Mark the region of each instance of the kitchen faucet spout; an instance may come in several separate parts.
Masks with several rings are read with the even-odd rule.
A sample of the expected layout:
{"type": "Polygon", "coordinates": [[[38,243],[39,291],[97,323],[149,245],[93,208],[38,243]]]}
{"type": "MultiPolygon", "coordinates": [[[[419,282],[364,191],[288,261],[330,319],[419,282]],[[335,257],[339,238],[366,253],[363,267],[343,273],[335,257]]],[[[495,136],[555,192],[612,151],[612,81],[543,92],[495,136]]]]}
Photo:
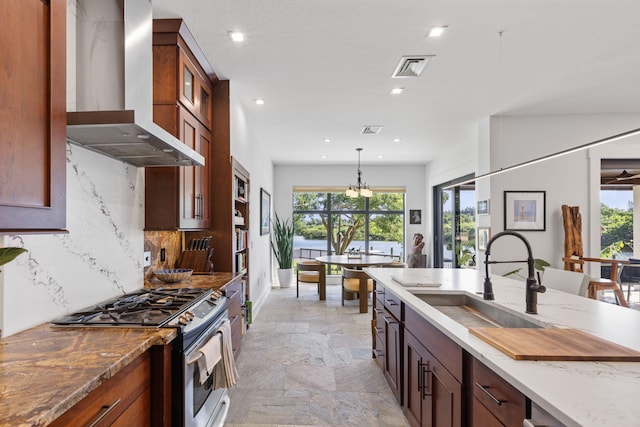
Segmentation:
{"type": "Polygon", "coordinates": [[[512,231],[504,231],[497,234],[489,240],[485,253],[485,276],[483,298],[486,300],[494,300],[494,295],[492,285],[489,275],[489,264],[504,263],[527,263],[528,267],[528,275],[526,281],[526,313],[531,314],[537,314],[537,293],[544,293],[547,289],[536,281],[534,267],[535,263],[529,242],[519,233],[512,231]],[[510,235],[519,238],[525,245],[527,250],[528,256],[527,260],[517,261],[489,261],[490,252],[493,242],[506,235],[510,235]]]}

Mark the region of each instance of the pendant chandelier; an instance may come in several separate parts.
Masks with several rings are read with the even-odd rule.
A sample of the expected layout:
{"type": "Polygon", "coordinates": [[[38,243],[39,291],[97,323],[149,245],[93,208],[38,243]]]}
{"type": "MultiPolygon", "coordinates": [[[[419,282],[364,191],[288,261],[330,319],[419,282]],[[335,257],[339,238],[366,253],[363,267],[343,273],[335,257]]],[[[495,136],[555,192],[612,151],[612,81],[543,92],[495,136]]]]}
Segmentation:
{"type": "Polygon", "coordinates": [[[370,197],[374,194],[367,184],[362,182],[361,178],[360,161],[360,153],[362,150],[362,148],[355,148],[358,153],[357,183],[356,185],[349,185],[349,187],[346,191],[346,195],[350,197],[355,198],[359,196],[370,197]]]}

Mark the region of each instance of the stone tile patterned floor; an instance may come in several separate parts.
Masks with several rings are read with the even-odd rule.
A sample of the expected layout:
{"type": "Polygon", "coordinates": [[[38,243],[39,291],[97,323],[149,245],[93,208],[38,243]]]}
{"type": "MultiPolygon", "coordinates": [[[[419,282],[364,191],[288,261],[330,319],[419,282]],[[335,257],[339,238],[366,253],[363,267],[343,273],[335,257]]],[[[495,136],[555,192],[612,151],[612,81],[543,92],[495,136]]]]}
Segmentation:
{"type": "Polygon", "coordinates": [[[400,427],[409,425],[385,381],[382,373],[371,354],[371,314],[359,314],[357,301],[345,301],[345,307],[341,307],[340,286],[327,285],[327,301],[319,301],[315,285],[301,284],[300,298],[296,298],[295,286],[288,288],[274,288],[242,341],[242,350],[238,359],[239,381],[230,392],[231,404],[225,427],[306,426],[339,426],[400,427]]]}

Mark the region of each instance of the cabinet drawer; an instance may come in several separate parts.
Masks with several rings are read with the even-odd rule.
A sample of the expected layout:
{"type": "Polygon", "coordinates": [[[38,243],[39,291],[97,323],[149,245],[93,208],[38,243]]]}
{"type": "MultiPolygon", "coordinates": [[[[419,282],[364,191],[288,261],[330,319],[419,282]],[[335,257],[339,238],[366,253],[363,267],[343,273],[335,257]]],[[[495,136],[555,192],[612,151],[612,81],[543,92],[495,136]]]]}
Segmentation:
{"type": "Polygon", "coordinates": [[[127,416],[131,416],[133,412],[138,412],[137,417],[144,420],[149,419],[150,413],[142,413],[149,410],[149,393],[143,394],[149,389],[151,369],[149,352],[146,352],[124,368],[112,378],[106,381],[51,424],[52,427],[75,425],[88,425],[100,419],[96,426],[104,426],[112,424],[119,416],[127,411],[127,416]],[[131,411],[127,410],[131,407],[131,411]]]}
{"type": "Polygon", "coordinates": [[[477,399],[474,397],[473,402],[472,410],[473,414],[472,427],[504,427],[504,425],[477,399]]]}
{"type": "Polygon", "coordinates": [[[473,377],[472,384],[474,397],[480,402],[499,420],[506,426],[515,425],[521,425],[523,420],[526,416],[526,400],[525,396],[512,386],[479,361],[475,359],[473,361],[473,377]]]}
{"type": "Polygon", "coordinates": [[[375,286],[374,293],[374,294],[376,298],[376,304],[377,306],[382,307],[384,304],[385,289],[383,287],[379,286],[375,286]]]}
{"type": "Polygon", "coordinates": [[[449,370],[458,381],[462,382],[462,348],[409,307],[405,307],[405,326],[428,350],[436,358],[449,370]]]}
{"type": "Polygon", "coordinates": [[[384,307],[398,320],[402,320],[401,313],[401,307],[402,307],[401,303],[400,298],[389,292],[385,291],[384,298],[384,307]]]}
{"type": "Polygon", "coordinates": [[[242,314],[242,302],[243,298],[242,291],[242,285],[241,281],[236,281],[228,284],[225,288],[225,292],[227,300],[228,314],[230,319],[233,319],[235,317],[240,317],[242,314]]]}

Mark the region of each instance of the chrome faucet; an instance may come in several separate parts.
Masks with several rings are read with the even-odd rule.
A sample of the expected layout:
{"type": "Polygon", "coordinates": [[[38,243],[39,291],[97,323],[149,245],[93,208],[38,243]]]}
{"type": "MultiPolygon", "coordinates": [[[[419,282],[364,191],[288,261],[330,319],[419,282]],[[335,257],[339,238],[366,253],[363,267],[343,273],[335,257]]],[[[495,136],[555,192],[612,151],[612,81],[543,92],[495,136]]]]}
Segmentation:
{"type": "Polygon", "coordinates": [[[542,285],[537,282],[534,274],[534,266],[535,264],[530,244],[521,234],[513,231],[504,231],[497,234],[488,241],[485,253],[485,270],[486,274],[484,284],[483,300],[494,300],[494,296],[492,287],[492,283],[489,277],[489,264],[506,263],[522,263],[526,262],[528,266],[528,276],[526,280],[526,313],[531,314],[537,314],[537,293],[544,293],[547,289],[542,285]],[[525,244],[528,254],[527,260],[515,261],[489,261],[490,252],[492,244],[498,239],[507,235],[514,236],[518,238],[525,244]]]}

